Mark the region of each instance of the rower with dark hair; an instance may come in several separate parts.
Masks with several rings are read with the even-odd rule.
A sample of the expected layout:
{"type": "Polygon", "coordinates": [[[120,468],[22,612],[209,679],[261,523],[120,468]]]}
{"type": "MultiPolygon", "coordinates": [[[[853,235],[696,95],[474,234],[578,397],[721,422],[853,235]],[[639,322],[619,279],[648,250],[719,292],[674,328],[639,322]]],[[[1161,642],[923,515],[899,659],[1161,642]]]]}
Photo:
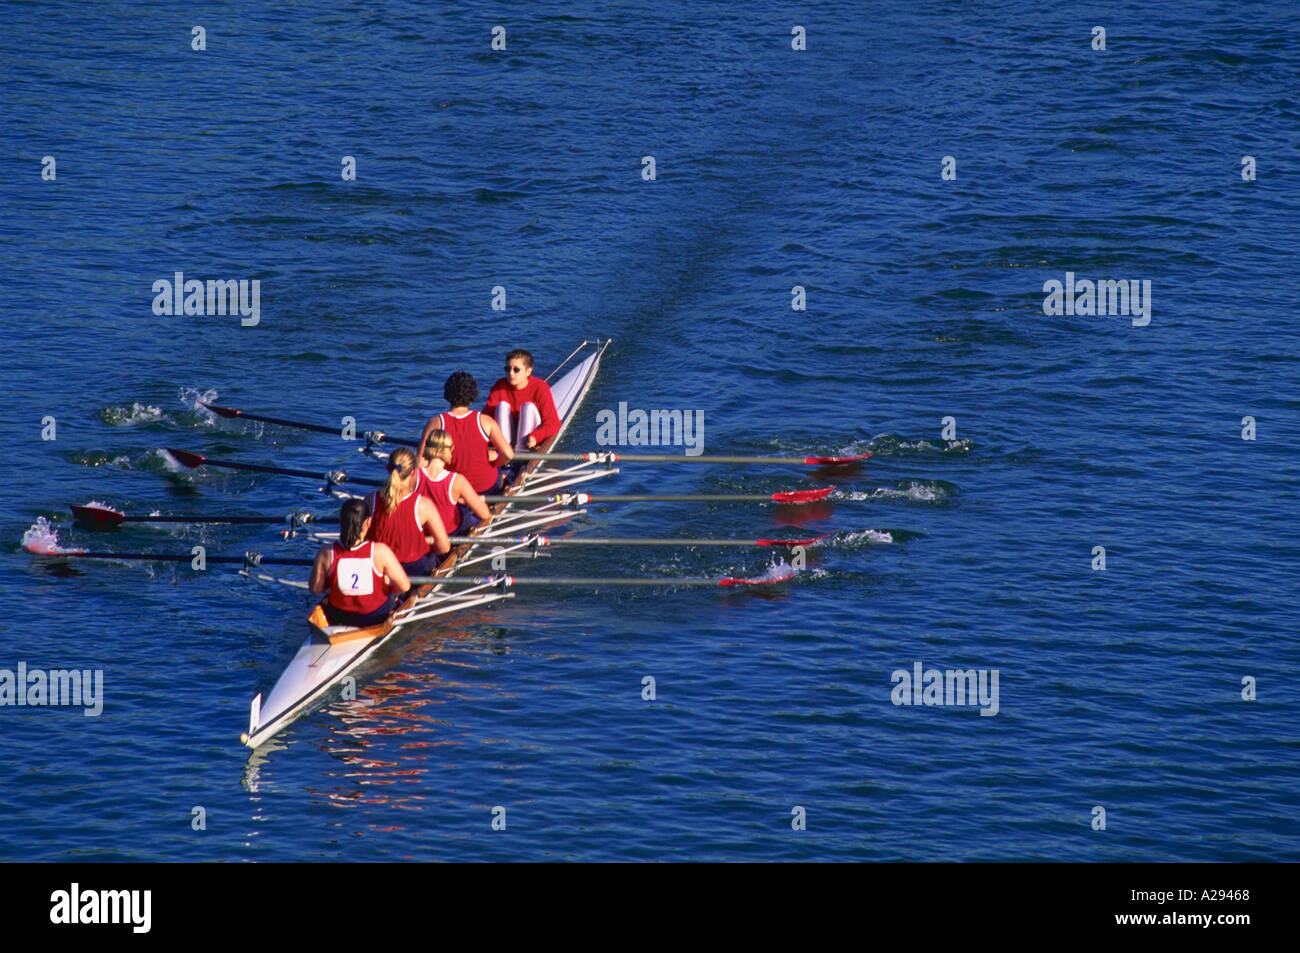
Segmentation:
{"type": "Polygon", "coordinates": [[[340,508],[340,540],[321,549],[315,559],[309,585],[313,593],[329,592],[321,604],[329,625],[365,627],[381,623],[397,605],[397,595],[408,593],[411,583],[401,564],[387,545],[365,539],[372,522],[370,508],[364,499],[349,499],[340,508]]]}
{"type": "Polygon", "coordinates": [[[500,471],[489,458],[489,450],[494,448],[504,462],[510,462],[514,452],[495,421],[489,415],[469,409],[480,393],[476,380],[468,372],[458,371],[449,376],[444,387],[444,396],[451,409],[428,419],[421,438],[418,456],[423,459],[430,436],[434,430],[444,430],[452,437],[453,447],[450,469],[466,478],[477,494],[499,493],[502,485],[500,471]]]}
{"type": "Polygon", "coordinates": [[[423,479],[415,454],[409,447],[397,447],[387,460],[388,483],[374,494],[373,517],[368,534],[369,539],[386,544],[393,551],[408,575],[429,575],[434,571],[451,548],[448,535],[432,499],[420,490],[423,479]],[[425,535],[433,537],[432,547],[425,535]]]}
{"type": "Polygon", "coordinates": [[[454,450],[454,442],[445,430],[435,429],[429,433],[423,454],[421,490],[432,500],[449,534],[464,533],[477,525],[485,524],[491,520],[491,513],[486,503],[464,476],[449,469],[454,450]]]}
{"type": "Polygon", "coordinates": [[[505,375],[492,386],[484,412],[494,417],[505,437],[516,449],[531,450],[544,443],[559,431],[560,422],[551,389],[545,380],[532,377],[533,357],[526,349],[515,349],[506,354],[505,375]]]}

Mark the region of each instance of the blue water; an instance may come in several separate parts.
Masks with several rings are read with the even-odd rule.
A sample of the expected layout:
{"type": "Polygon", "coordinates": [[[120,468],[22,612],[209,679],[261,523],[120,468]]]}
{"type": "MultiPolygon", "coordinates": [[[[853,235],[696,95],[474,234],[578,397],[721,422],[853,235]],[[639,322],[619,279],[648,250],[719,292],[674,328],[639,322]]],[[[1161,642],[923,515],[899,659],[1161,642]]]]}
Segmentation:
{"type": "MultiPolygon", "coordinates": [[[[0,858],[51,860],[727,859],[926,860],[1300,860],[1296,449],[1300,444],[1296,332],[1300,13],[1293,5],[1150,4],[704,5],[588,4],[562,16],[529,4],[435,10],[414,2],[342,7],[296,4],[6,4],[0,18],[3,434],[0,667],[103,669],[104,710],[0,707],[5,782],[0,798],[0,858]],[[462,366],[490,383],[509,347],[529,346],[544,371],[594,334],[615,339],[568,443],[591,448],[600,408],[704,409],[707,453],[875,452],[794,530],[770,507],[690,504],[593,507],[575,526],[591,535],[833,533],[794,582],[776,592],[535,590],[425,632],[369,669],[359,697],[307,716],[253,758],[238,743],[252,695],[270,686],[304,634],[305,594],[166,565],[53,565],[22,550],[23,533],[45,516],[63,544],[130,551],[310,554],[267,529],[144,527],[97,535],[71,525],[67,504],[99,500],[135,513],[275,513],[327,506],[309,481],[218,472],[171,475],[158,447],[310,469],[370,467],[339,439],[210,418],[195,396],[284,416],[410,431],[441,406],[441,381],[462,366]],[[261,280],[261,319],[154,315],[152,284],[173,275],[261,280]],[[892,671],[924,667],[998,670],[1000,710],[891,704],[892,671]],[[1151,281],[1152,318],[1043,314],[1043,282],[1077,276],[1151,281]],[[793,25],[807,27],[807,52],[790,50],[793,25]],[[507,287],[507,313],[490,310],[495,285],[507,287]],[[192,25],[205,26],[207,51],[190,50],[192,25]],[[792,286],[807,289],[807,311],[790,310],[792,286]],[[340,179],[342,156],[356,157],[357,181],[340,179]],[[507,50],[489,48],[495,24],[507,27],[507,50]]],[[[615,575],[760,573],[763,551],[566,549],[520,573],[615,575]]],[[[626,467],[607,492],[754,492],[821,486],[827,476],[795,468],[626,467]]]]}

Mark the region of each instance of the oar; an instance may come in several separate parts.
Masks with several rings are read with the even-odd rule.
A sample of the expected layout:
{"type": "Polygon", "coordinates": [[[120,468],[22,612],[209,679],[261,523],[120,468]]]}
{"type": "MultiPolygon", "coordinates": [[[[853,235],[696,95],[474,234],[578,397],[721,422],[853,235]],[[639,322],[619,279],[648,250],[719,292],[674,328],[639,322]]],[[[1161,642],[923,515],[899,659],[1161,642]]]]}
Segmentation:
{"type": "Polygon", "coordinates": [[[545,453],[530,451],[516,451],[513,456],[516,460],[531,460],[577,462],[600,462],[611,463],[620,462],[730,464],[841,466],[869,459],[873,453],[846,456],[815,456],[793,457],[726,455],[703,455],[629,454],[605,451],[570,454],[545,453]]]}
{"type": "Polygon", "coordinates": [[[492,543],[527,544],[535,541],[539,545],[642,546],[720,547],[807,547],[828,538],[830,534],[804,539],[746,539],[596,537],[506,536],[498,537],[489,534],[477,537],[459,536],[450,536],[451,544],[472,543],[492,543]]]}
{"type": "Polygon", "coordinates": [[[285,523],[300,525],[317,519],[312,513],[297,512],[275,517],[265,516],[190,516],[184,515],[132,516],[111,508],[93,505],[70,505],[75,521],[91,528],[114,527],[126,522],[155,523],[266,525],[285,523]]]}
{"type": "MultiPolygon", "coordinates": [[[[199,400],[197,402],[219,416],[229,419],[245,419],[316,432],[332,434],[338,436],[342,434],[343,428],[290,420],[257,414],[239,409],[215,405],[199,400]]],[[[386,442],[418,447],[419,440],[402,440],[388,436],[380,431],[371,431],[371,436],[378,442],[386,442]]]]}
{"type": "MultiPolygon", "coordinates": [[[[716,578],[694,577],[666,577],[652,578],[630,577],[517,577],[513,576],[469,577],[410,576],[411,585],[434,584],[459,586],[492,585],[511,586],[522,585],[594,587],[619,586],[735,586],[772,584],[786,581],[793,577],[795,571],[785,563],[772,567],[762,576],[751,578],[727,577],[716,578]]],[[[120,561],[191,562],[195,557],[190,554],[164,554],[97,552],[81,550],[55,551],[33,551],[39,555],[68,559],[91,559],[120,561]]],[[[312,566],[315,560],[305,558],[267,557],[251,551],[241,556],[204,556],[205,563],[249,565],[312,566]]]]}
{"type": "Polygon", "coordinates": [[[328,483],[340,483],[349,482],[360,485],[377,486],[382,485],[381,481],[354,477],[350,477],[343,471],[318,472],[211,459],[202,455],[169,447],[164,450],[171,456],[184,466],[194,469],[205,465],[247,471],[260,472],[316,479],[323,479],[328,483]]]}
{"type": "MultiPolygon", "coordinates": [[[[189,562],[196,558],[193,554],[165,554],[98,552],[83,550],[42,550],[29,547],[29,551],[37,555],[62,558],[134,561],[189,562]]],[[[313,559],[290,557],[267,557],[254,551],[240,556],[204,556],[204,562],[216,564],[310,566],[314,563],[313,559]]]]}
{"type": "MultiPolygon", "coordinates": [[[[586,462],[619,462],[784,465],[841,466],[865,460],[873,455],[869,452],[857,455],[839,456],[808,455],[801,457],[756,456],[738,455],[705,455],[693,456],[666,454],[627,454],[603,451],[571,454],[560,454],[529,451],[515,451],[514,459],[532,460],[586,462]]],[[[199,400],[200,404],[223,418],[251,420],[327,434],[338,435],[342,433],[342,427],[284,419],[213,404],[199,400]]],[[[380,430],[367,432],[375,443],[387,443],[418,447],[420,440],[393,437],[380,430]]]]}
{"type": "Polygon", "coordinates": [[[775,584],[787,581],[793,577],[794,569],[784,566],[768,576],[751,578],[725,577],[660,577],[656,578],[628,577],[531,577],[506,576],[484,577],[410,577],[411,585],[433,584],[478,586],[483,585],[496,585],[507,587],[523,585],[601,588],[610,586],[631,587],[678,587],[682,586],[715,587],[743,586],[775,584]]]}
{"type": "Polygon", "coordinates": [[[257,414],[234,408],[224,407],[199,400],[196,402],[223,418],[232,419],[240,418],[279,425],[288,427],[338,435],[342,433],[342,427],[333,427],[317,424],[294,421],[257,414]]]}
{"type": "Polygon", "coordinates": [[[812,490],[784,491],[768,494],[646,494],[594,495],[585,493],[544,495],[517,494],[513,495],[488,495],[483,498],[487,503],[509,502],[513,503],[528,502],[572,504],[636,502],[771,502],[796,504],[813,502],[825,499],[836,487],[830,486],[812,490]]]}

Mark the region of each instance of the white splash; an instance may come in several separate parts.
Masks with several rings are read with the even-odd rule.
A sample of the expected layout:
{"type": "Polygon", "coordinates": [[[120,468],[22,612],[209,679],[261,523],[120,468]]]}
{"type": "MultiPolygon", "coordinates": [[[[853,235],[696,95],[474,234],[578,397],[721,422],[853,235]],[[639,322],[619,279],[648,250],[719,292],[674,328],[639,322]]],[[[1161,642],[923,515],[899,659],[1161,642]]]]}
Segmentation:
{"type": "Polygon", "coordinates": [[[860,531],[848,533],[842,537],[842,541],[847,544],[866,543],[891,544],[895,541],[890,531],[880,531],[872,529],[867,529],[860,531]]]}
{"type": "Polygon", "coordinates": [[[134,402],[128,407],[109,407],[100,412],[101,419],[107,424],[114,426],[133,426],[141,424],[156,422],[164,416],[163,410],[156,406],[134,402]]]}
{"type": "Polygon", "coordinates": [[[765,571],[754,579],[759,582],[776,582],[791,578],[794,574],[794,569],[780,556],[775,561],[769,565],[765,571]]]}
{"type": "Polygon", "coordinates": [[[51,525],[46,517],[40,516],[36,521],[24,534],[22,538],[22,546],[30,552],[40,555],[56,555],[67,552],[73,552],[77,550],[65,550],[60,547],[57,532],[51,525]]]}
{"type": "Polygon", "coordinates": [[[947,497],[947,492],[936,486],[913,480],[903,488],[879,487],[871,490],[850,492],[842,495],[837,492],[836,497],[855,501],[888,500],[897,499],[918,502],[934,502],[947,497]]]}
{"type": "Polygon", "coordinates": [[[186,387],[178,388],[179,398],[186,408],[196,413],[203,424],[211,426],[215,426],[219,420],[218,416],[199,402],[215,403],[220,394],[216,388],[205,389],[186,387]]]}

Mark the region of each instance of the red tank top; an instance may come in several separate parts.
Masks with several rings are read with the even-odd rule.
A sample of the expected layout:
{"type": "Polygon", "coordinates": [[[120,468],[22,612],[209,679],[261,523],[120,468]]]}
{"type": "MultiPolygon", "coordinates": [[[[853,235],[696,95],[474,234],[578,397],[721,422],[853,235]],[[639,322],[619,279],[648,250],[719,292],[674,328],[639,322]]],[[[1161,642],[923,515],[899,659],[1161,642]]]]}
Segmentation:
{"type": "Polygon", "coordinates": [[[487,452],[490,444],[481,427],[479,412],[470,410],[465,416],[457,418],[446,412],[440,414],[439,421],[441,428],[451,436],[453,441],[452,456],[449,469],[464,476],[476,492],[483,493],[492,488],[498,478],[498,470],[487,460],[487,452]]]}
{"type": "Polygon", "coordinates": [[[327,575],[329,586],[328,602],[339,610],[362,615],[368,614],[381,608],[387,602],[388,590],[383,575],[375,571],[372,555],[373,542],[366,540],[351,549],[346,549],[337,541],[332,546],[332,560],[327,575]]]}
{"type": "Polygon", "coordinates": [[[372,498],[372,519],[368,537],[372,541],[385,543],[394,553],[400,563],[416,562],[428,554],[430,548],[418,519],[417,505],[421,497],[418,489],[404,498],[390,514],[382,497],[377,492],[372,498]]]}
{"type": "Polygon", "coordinates": [[[445,468],[437,480],[431,479],[422,472],[421,491],[433,502],[446,530],[449,535],[455,532],[460,523],[460,511],[452,496],[452,489],[455,473],[445,468]]]}

